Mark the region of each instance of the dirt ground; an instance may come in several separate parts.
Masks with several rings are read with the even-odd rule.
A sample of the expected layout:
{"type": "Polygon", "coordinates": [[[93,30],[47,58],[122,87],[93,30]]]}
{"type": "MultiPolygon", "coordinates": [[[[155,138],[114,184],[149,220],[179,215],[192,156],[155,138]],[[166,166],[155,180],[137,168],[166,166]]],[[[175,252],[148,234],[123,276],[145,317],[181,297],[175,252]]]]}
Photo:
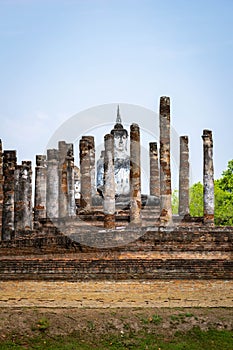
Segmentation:
{"type": "Polygon", "coordinates": [[[86,339],[90,336],[96,338],[111,334],[120,337],[129,334],[134,334],[142,332],[161,334],[165,339],[173,336],[177,332],[186,332],[197,326],[202,330],[214,329],[221,330],[232,330],[233,322],[232,294],[233,288],[232,281],[218,281],[212,280],[200,281],[196,280],[172,281],[125,281],[119,282],[101,281],[79,282],[75,283],[69,282],[50,282],[16,281],[0,282],[0,341],[22,338],[33,338],[43,334],[52,339],[57,336],[63,336],[77,334],[82,339],[86,339]]]}
{"type": "Polygon", "coordinates": [[[141,330],[162,334],[166,337],[174,334],[178,331],[185,332],[195,327],[200,327],[201,330],[207,330],[212,328],[222,330],[232,330],[233,322],[233,308],[116,308],[106,309],[100,308],[96,309],[84,308],[42,308],[32,307],[6,308],[2,307],[0,310],[0,341],[17,338],[21,337],[34,337],[45,332],[47,336],[66,335],[77,333],[88,336],[92,333],[97,337],[106,334],[115,334],[120,335],[131,332],[138,332],[141,330]]]}

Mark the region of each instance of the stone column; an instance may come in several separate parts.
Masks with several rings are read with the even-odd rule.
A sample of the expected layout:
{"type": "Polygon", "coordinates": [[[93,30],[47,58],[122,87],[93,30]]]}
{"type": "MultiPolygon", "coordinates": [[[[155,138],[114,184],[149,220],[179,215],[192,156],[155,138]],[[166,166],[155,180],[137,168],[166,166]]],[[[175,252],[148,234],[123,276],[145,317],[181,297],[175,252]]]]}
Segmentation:
{"type": "Polygon", "coordinates": [[[115,186],[114,163],[114,138],[112,134],[107,134],[104,138],[105,149],[104,158],[104,200],[103,204],[104,208],[104,227],[110,229],[115,229],[115,186]]]}
{"type": "Polygon", "coordinates": [[[172,223],[172,216],[171,193],[171,180],[170,157],[170,97],[161,97],[160,100],[160,220],[162,224],[167,225],[172,223]]]}
{"type": "Polygon", "coordinates": [[[89,136],[90,142],[90,163],[91,181],[91,191],[92,197],[96,195],[96,185],[95,168],[95,144],[94,137],[89,136]]]}
{"type": "Polygon", "coordinates": [[[14,222],[15,238],[17,235],[17,230],[21,230],[22,228],[22,214],[23,204],[21,196],[20,185],[20,174],[22,171],[22,165],[16,165],[14,173],[14,222]]]}
{"type": "Polygon", "coordinates": [[[181,136],[180,139],[180,154],[179,175],[179,215],[182,216],[189,215],[189,151],[188,140],[188,136],[181,136]]]}
{"type": "Polygon", "coordinates": [[[158,157],[157,142],[151,142],[150,144],[149,142],[150,161],[150,195],[159,197],[160,191],[159,176],[158,157]]]}
{"type": "Polygon", "coordinates": [[[130,224],[137,226],[142,224],[141,216],[141,175],[140,152],[140,130],[138,124],[132,124],[130,127],[130,224]]]}
{"type": "Polygon", "coordinates": [[[59,166],[58,170],[59,176],[59,218],[63,218],[67,216],[68,208],[68,191],[67,170],[67,161],[66,159],[68,151],[68,146],[65,141],[59,141],[58,145],[59,155],[59,166]]]}
{"type": "Polygon", "coordinates": [[[95,144],[94,137],[92,136],[83,136],[82,139],[88,142],[88,156],[90,159],[90,166],[91,184],[91,194],[92,198],[96,193],[96,189],[95,174],[95,144]]]}
{"type": "Polygon", "coordinates": [[[16,166],[15,175],[15,211],[14,220],[15,236],[17,236],[18,231],[27,230],[32,230],[32,170],[30,161],[23,161],[21,165],[16,166]]]}
{"type": "Polygon", "coordinates": [[[58,167],[58,150],[56,149],[50,149],[48,150],[47,151],[47,174],[46,195],[46,215],[48,219],[52,219],[60,217],[59,216],[59,186],[58,167]]]}
{"type": "Polygon", "coordinates": [[[0,241],[2,238],[2,221],[3,203],[3,198],[4,200],[3,191],[3,187],[4,183],[3,178],[3,157],[2,146],[2,142],[0,138],[0,241]]]}
{"type": "Polygon", "coordinates": [[[103,185],[104,167],[104,150],[102,150],[101,153],[100,157],[97,161],[97,170],[96,183],[97,191],[100,193],[104,192],[103,191],[103,185]]]}
{"type": "Polygon", "coordinates": [[[208,130],[203,130],[203,158],[204,162],[203,167],[203,174],[204,196],[204,222],[205,224],[214,225],[214,177],[213,154],[213,146],[212,131],[208,130]]]}
{"type": "Polygon", "coordinates": [[[85,210],[90,210],[92,205],[91,190],[92,183],[91,180],[91,168],[90,163],[91,165],[90,159],[89,144],[88,140],[84,137],[80,140],[79,149],[80,147],[80,190],[81,194],[80,203],[81,208],[85,210]]]}
{"type": "Polygon", "coordinates": [[[46,217],[46,191],[47,173],[46,160],[46,156],[44,155],[37,155],[36,157],[35,178],[35,184],[34,215],[34,221],[37,222],[41,219],[45,219],[46,217]]]}
{"type": "Polygon", "coordinates": [[[60,218],[75,216],[76,214],[75,196],[74,183],[74,161],[73,148],[73,144],[68,144],[64,141],[60,141],[59,144],[59,216],[60,218]]]}
{"type": "Polygon", "coordinates": [[[74,186],[75,196],[75,200],[80,200],[80,169],[76,166],[74,166],[74,186]]]}
{"type": "Polygon", "coordinates": [[[68,150],[66,158],[67,164],[67,180],[68,196],[67,216],[72,217],[76,216],[76,212],[75,193],[75,178],[74,163],[74,159],[73,144],[68,144],[68,150]]]}
{"type": "Polygon", "coordinates": [[[16,151],[4,151],[3,158],[3,171],[4,181],[3,190],[4,194],[3,205],[2,236],[2,240],[9,240],[13,238],[14,234],[14,189],[15,187],[14,174],[17,162],[16,151]]]}

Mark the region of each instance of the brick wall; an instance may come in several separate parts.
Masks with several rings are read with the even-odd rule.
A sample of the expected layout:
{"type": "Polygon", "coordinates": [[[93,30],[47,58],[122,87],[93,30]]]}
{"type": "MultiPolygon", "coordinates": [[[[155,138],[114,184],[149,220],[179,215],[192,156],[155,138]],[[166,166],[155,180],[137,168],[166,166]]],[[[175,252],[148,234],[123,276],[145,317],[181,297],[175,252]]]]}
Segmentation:
{"type": "MultiPolygon", "coordinates": [[[[72,240],[66,236],[57,233],[50,228],[49,234],[39,237],[27,237],[11,241],[0,242],[0,280],[67,280],[72,281],[96,279],[113,280],[138,279],[233,279],[232,249],[233,227],[223,228],[218,227],[212,228],[201,227],[182,227],[170,229],[160,228],[142,229],[140,238],[138,231],[134,230],[106,232],[105,241],[111,239],[116,242],[121,242],[125,235],[130,239],[128,244],[105,248],[88,247],[72,240]]],[[[103,237],[103,232],[97,232],[92,235],[92,243],[98,244],[103,237]]],[[[88,232],[77,233],[81,241],[88,232]]]]}

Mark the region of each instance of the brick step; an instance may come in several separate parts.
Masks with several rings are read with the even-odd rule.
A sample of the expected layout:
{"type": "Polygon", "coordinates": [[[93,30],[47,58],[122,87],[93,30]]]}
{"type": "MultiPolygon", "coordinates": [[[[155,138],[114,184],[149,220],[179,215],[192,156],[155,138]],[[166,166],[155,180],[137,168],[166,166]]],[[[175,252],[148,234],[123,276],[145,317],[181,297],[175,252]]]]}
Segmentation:
{"type": "Polygon", "coordinates": [[[58,280],[56,279],[66,280],[109,279],[119,280],[124,279],[141,279],[159,279],[181,279],[185,278],[204,279],[208,278],[215,279],[232,279],[232,262],[228,262],[220,259],[209,260],[201,259],[172,259],[164,260],[160,259],[146,260],[139,259],[107,260],[83,260],[79,261],[73,260],[38,260],[35,259],[31,260],[2,260],[0,267],[0,276],[1,280],[18,280],[29,279],[33,280],[46,279],[58,280]]]}

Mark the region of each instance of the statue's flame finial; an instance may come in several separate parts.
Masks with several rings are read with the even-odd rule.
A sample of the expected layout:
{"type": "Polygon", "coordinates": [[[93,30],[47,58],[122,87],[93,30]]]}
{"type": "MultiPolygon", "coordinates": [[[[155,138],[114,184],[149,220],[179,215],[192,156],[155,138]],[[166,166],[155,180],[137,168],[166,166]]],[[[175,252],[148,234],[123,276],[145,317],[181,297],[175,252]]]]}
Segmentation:
{"type": "Polygon", "coordinates": [[[125,134],[127,138],[128,137],[128,133],[126,129],[125,130],[122,124],[122,120],[120,114],[120,109],[118,104],[117,109],[117,113],[116,124],[115,124],[113,129],[111,130],[111,134],[114,135],[117,133],[120,134],[118,133],[125,134]]]}
{"type": "Polygon", "coordinates": [[[122,122],[120,114],[120,109],[118,104],[117,111],[116,125],[117,124],[121,124],[122,122]]]}

